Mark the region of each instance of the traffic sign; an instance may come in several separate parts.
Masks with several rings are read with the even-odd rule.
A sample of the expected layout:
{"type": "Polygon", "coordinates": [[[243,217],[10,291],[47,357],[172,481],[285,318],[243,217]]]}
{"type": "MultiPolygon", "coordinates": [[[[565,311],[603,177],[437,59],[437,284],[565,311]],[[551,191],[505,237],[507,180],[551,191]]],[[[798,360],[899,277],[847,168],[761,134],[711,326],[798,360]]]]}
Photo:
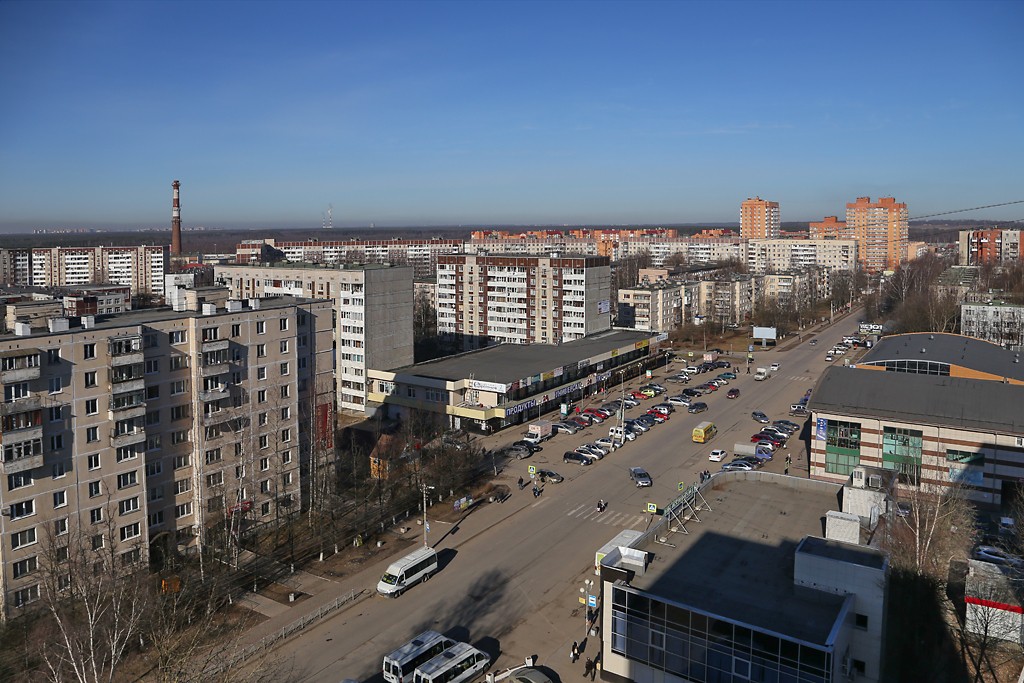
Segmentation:
{"type": "Polygon", "coordinates": [[[597,596],[595,595],[587,594],[587,606],[593,608],[597,608],[597,596]]]}
{"type": "Polygon", "coordinates": [[[681,481],[680,481],[677,486],[677,491],[681,491],[685,490],[686,486],[685,482],[681,481]]]}
{"type": "Polygon", "coordinates": [[[528,467],[528,471],[530,475],[532,475],[536,474],[537,469],[535,465],[529,465],[528,467]]]}
{"type": "Polygon", "coordinates": [[[656,503],[647,503],[647,512],[651,513],[653,514],[657,512],[658,508],[656,503]]]}
{"type": "Polygon", "coordinates": [[[586,598],[585,598],[582,596],[581,595],[578,599],[579,603],[585,605],[586,603],[586,598]]]}

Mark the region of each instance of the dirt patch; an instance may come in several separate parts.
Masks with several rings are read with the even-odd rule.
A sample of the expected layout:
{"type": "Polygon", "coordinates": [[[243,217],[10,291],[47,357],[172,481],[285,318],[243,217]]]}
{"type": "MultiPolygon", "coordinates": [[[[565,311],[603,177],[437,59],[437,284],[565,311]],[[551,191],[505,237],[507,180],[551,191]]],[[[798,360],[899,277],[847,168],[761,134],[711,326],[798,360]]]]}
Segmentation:
{"type": "Polygon", "coordinates": [[[302,593],[281,584],[273,583],[259,591],[259,594],[263,596],[285,605],[291,605],[301,602],[310,597],[308,594],[302,593]],[[294,593],[294,600],[290,599],[294,593]]]}

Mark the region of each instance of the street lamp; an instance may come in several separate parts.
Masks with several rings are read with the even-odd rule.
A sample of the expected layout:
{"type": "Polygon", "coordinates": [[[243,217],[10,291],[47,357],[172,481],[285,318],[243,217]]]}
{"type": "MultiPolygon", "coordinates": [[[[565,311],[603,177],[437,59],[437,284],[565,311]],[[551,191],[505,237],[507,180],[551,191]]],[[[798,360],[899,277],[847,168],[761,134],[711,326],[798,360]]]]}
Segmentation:
{"type": "Polygon", "coordinates": [[[591,591],[594,585],[594,580],[589,578],[584,580],[585,587],[582,587],[578,590],[585,596],[583,601],[585,606],[584,614],[585,618],[585,630],[584,637],[586,637],[590,627],[590,622],[589,618],[590,614],[590,605],[591,591]]]}
{"type": "Polygon", "coordinates": [[[423,496],[423,521],[424,533],[423,537],[424,547],[428,547],[427,540],[427,534],[429,530],[429,525],[427,521],[427,494],[428,490],[434,490],[435,486],[421,485],[421,489],[423,496]]]}

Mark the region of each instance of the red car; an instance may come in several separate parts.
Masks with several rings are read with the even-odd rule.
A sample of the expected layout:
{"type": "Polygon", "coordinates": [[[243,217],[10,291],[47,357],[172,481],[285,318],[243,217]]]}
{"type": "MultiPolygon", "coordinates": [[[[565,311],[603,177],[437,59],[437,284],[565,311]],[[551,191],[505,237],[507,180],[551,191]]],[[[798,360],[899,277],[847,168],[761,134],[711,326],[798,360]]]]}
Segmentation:
{"type": "Polygon", "coordinates": [[[781,440],[771,435],[762,433],[757,433],[751,437],[750,442],[753,443],[757,443],[763,441],[767,441],[773,444],[777,448],[781,447],[783,444],[781,440]]]}
{"type": "Polygon", "coordinates": [[[732,399],[736,398],[740,396],[740,392],[738,388],[734,388],[729,390],[727,394],[727,398],[732,399]]]}
{"type": "Polygon", "coordinates": [[[645,394],[639,391],[633,391],[630,396],[634,399],[642,401],[650,398],[645,394]]]}
{"type": "Polygon", "coordinates": [[[647,414],[657,422],[662,423],[668,420],[668,416],[656,410],[652,409],[648,411],[647,410],[647,414]]]}
{"type": "Polygon", "coordinates": [[[702,385],[702,388],[705,388],[710,391],[714,392],[718,390],[719,389],[718,385],[709,383],[707,384],[702,385]]]}
{"type": "Polygon", "coordinates": [[[589,408],[582,412],[589,417],[593,422],[602,423],[606,419],[605,416],[598,412],[596,409],[589,408]]]}

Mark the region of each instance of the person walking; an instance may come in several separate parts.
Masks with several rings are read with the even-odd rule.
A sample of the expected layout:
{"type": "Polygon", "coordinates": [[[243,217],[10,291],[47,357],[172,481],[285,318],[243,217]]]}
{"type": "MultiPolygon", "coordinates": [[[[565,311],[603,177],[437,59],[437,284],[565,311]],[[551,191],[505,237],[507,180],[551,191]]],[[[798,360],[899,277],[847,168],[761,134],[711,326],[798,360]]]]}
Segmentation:
{"type": "Polygon", "coordinates": [[[583,674],[584,679],[590,675],[593,679],[592,674],[594,666],[593,660],[589,657],[587,657],[583,674]]]}
{"type": "Polygon", "coordinates": [[[518,480],[518,487],[521,491],[524,487],[524,481],[523,477],[520,476],[518,480]]]}
{"type": "Polygon", "coordinates": [[[571,647],[571,651],[570,656],[572,664],[573,663],[578,660],[579,656],[579,649],[578,642],[574,640],[571,647]]]}

